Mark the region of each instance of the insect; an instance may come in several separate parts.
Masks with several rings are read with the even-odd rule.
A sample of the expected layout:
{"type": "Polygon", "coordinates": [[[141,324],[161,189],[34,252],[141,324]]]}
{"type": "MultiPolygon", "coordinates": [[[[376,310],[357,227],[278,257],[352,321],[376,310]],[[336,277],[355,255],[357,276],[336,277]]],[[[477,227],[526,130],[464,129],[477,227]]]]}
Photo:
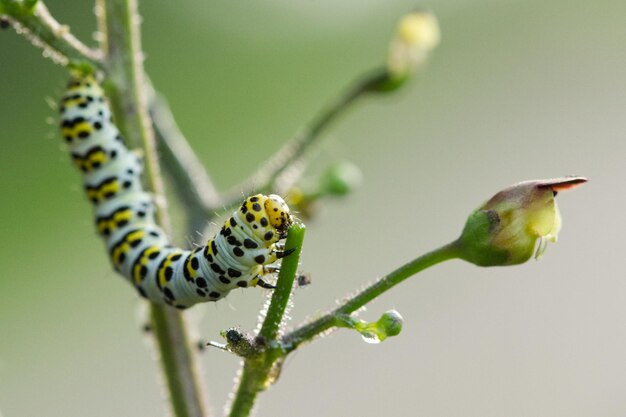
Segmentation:
{"type": "Polygon", "coordinates": [[[85,193],[95,207],[95,220],[97,231],[105,241],[113,267],[133,285],[140,295],[156,303],[164,303],[182,309],[197,303],[218,300],[225,297],[233,288],[255,286],[274,288],[262,278],[277,269],[271,264],[290,253],[280,244],[293,220],[286,202],[277,195],[257,195],[247,198],[225,223],[217,235],[209,240],[205,246],[189,251],[172,246],[164,232],[155,222],[155,206],[150,194],[142,189],[141,178],[143,163],[141,156],[126,147],[119,131],[113,122],[111,111],[101,88],[93,76],[81,76],[71,78],[60,102],[60,128],[74,163],[82,172],[85,193]]]}

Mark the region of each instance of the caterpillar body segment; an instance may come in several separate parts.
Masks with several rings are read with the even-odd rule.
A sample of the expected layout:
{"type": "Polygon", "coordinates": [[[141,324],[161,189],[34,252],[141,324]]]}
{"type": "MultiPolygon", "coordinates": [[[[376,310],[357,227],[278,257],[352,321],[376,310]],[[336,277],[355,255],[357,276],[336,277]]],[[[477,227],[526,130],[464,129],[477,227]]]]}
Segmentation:
{"type": "Polygon", "coordinates": [[[88,199],[94,204],[96,230],[104,240],[114,269],[130,281],[140,295],[156,303],[164,303],[182,309],[201,302],[216,301],[224,297],[234,288],[256,286],[272,288],[261,278],[277,269],[269,266],[286,255],[280,244],[293,220],[288,207],[280,196],[272,195],[257,195],[247,198],[225,223],[217,235],[209,240],[206,245],[190,251],[172,246],[163,230],[155,223],[155,206],[150,194],[143,190],[141,180],[143,161],[139,154],[126,148],[119,130],[113,122],[110,108],[99,85],[92,76],[71,78],[59,106],[61,132],[75,166],[83,173],[83,186],[88,199]]]}

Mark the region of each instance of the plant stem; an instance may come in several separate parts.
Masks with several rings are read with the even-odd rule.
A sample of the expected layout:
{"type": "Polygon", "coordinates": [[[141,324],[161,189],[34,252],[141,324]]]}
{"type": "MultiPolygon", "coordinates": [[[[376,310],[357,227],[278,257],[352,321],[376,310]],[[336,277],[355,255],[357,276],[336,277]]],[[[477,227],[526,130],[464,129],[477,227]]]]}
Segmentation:
{"type": "Polygon", "coordinates": [[[378,87],[388,80],[388,75],[386,69],[381,69],[368,74],[348,89],[333,102],[320,112],[318,116],[312,120],[310,124],[288,142],[259,169],[244,182],[234,187],[223,199],[223,204],[228,207],[237,203],[242,193],[248,195],[255,191],[265,193],[275,190],[278,184],[278,193],[283,193],[299,179],[300,173],[289,173],[290,169],[300,161],[311,147],[321,138],[322,134],[339,116],[343,114],[361,98],[372,92],[379,91],[378,87]]]}
{"type": "Polygon", "coordinates": [[[296,223],[290,227],[288,237],[285,243],[285,250],[293,250],[295,251],[283,259],[278,278],[265,318],[258,336],[267,343],[270,343],[276,339],[283,323],[283,319],[292,291],[293,285],[297,271],[301,249],[303,244],[304,236],[306,228],[304,224],[296,223]]]}
{"type": "Polygon", "coordinates": [[[185,207],[188,217],[187,236],[197,231],[201,231],[206,228],[207,221],[211,216],[206,215],[219,207],[219,195],[210,177],[177,125],[166,100],[153,89],[149,83],[149,107],[164,168],[176,184],[175,191],[185,207]]]}
{"type": "Polygon", "coordinates": [[[177,311],[169,307],[152,304],[150,310],[151,321],[160,355],[161,365],[166,378],[171,406],[176,417],[208,417],[207,402],[203,395],[205,391],[199,379],[195,355],[189,345],[186,327],[183,316],[177,311]]]}
{"type": "Polygon", "coordinates": [[[294,249],[293,253],[283,259],[278,279],[264,320],[257,338],[262,347],[258,354],[244,359],[243,366],[238,383],[235,396],[230,407],[229,417],[245,417],[250,415],[258,393],[264,390],[272,383],[281,364],[279,362],[286,352],[276,342],[283,324],[284,316],[291,294],[298,266],[300,253],[304,239],[305,229],[304,224],[295,224],[290,227],[287,239],[285,243],[285,250],[294,249]]]}
{"type": "MultiPolygon", "coordinates": [[[[148,187],[157,197],[157,201],[163,202],[163,186],[158,163],[154,135],[148,113],[144,78],[143,59],[139,29],[139,18],[136,0],[98,0],[98,19],[101,32],[105,34],[103,49],[106,53],[104,66],[108,76],[108,88],[119,126],[131,145],[142,147],[146,164],[145,176],[148,187]]],[[[151,319],[173,410],[177,417],[201,417],[207,415],[205,401],[202,396],[203,391],[197,374],[193,351],[188,344],[185,324],[180,313],[170,307],[151,304],[151,319]]],[[[157,211],[157,221],[168,233],[170,228],[167,213],[162,204],[157,211]]]]}
{"type": "Polygon", "coordinates": [[[100,52],[87,47],[70,32],[68,26],[61,24],[51,16],[43,1],[39,1],[32,11],[22,2],[0,0],[0,10],[13,21],[18,33],[26,37],[36,46],[48,51],[44,55],[65,66],[71,61],[86,62],[94,68],[101,67],[102,56],[100,52]]]}
{"type": "Polygon", "coordinates": [[[254,360],[246,358],[243,362],[243,368],[239,377],[237,390],[228,414],[229,417],[246,417],[250,415],[254,406],[258,394],[263,389],[259,385],[259,381],[265,381],[271,367],[259,359],[254,360]]]}
{"type": "Polygon", "coordinates": [[[296,329],[283,337],[282,344],[288,353],[294,350],[301,344],[311,340],[318,335],[336,326],[338,317],[354,312],[393,287],[411,276],[427,268],[447,260],[458,258],[460,254],[458,245],[456,241],[423,255],[405,264],[369,286],[344,302],[337,308],[317,319],[296,329]]]}
{"type": "MultiPolygon", "coordinates": [[[[145,178],[149,188],[162,203],[164,192],[157,155],[154,134],[148,112],[143,67],[143,54],[141,46],[137,8],[136,0],[101,0],[105,6],[101,11],[106,35],[103,49],[106,54],[105,67],[108,78],[106,87],[117,110],[120,127],[130,145],[135,146],[140,146],[144,152],[145,168],[145,178]]],[[[171,228],[164,209],[160,209],[157,214],[157,221],[167,232],[171,228]]]]}

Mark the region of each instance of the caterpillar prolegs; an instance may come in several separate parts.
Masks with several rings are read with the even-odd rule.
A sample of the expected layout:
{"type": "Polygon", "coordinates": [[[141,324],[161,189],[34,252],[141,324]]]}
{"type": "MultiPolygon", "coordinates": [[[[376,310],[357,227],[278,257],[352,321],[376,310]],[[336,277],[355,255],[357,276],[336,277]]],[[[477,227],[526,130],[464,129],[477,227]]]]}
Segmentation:
{"type": "Polygon", "coordinates": [[[70,81],[60,103],[60,126],[74,163],[83,173],[84,190],[95,206],[96,228],[105,241],[114,268],[132,283],[140,295],[154,302],[167,304],[182,309],[197,303],[218,300],[224,297],[233,289],[238,287],[259,286],[271,288],[261,277],[274,270],[270,265],[287,254],[280,244],[293,220],[288,207],[281,197],[274,195],[257,195],[247,198],[239,209],[226,221],[218,234],[207,242],[206,246],[189,251],[173,247],[164,232],[155,222],[155,206],[149,193],[143,190],[141,180],[143,162],[138,154],[126,148],[118,128],[113,124],[111,112],[100,86],[92,76],[75,76],[70,81]]]}

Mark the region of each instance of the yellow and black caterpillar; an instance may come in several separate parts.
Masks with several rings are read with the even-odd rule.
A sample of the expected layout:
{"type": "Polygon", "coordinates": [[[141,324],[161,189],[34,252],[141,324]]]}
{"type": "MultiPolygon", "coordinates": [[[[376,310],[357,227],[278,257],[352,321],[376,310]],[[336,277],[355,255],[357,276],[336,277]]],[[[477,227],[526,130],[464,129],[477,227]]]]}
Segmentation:
{"type": "Polygon", "coordinates": [[[92,76],[76,76],[70,80],[59,105],[61,130],[75,164],[82,171],[85,192],[95,206],[97,231],[104,238],[114,268],[134,285],[140,295],[154,302],[167,304],[182,309],[201,302],[215,301],[224,297],[234,288],[253,286],[273,288],[261,278],[276,269],[270,265],[288,254],[280,244],[293,220],[288,207],[281,197],[274,195],[255,195],[245,200],[240,208],[229,218],[216,236],[208,241],[206,246],[189,251],[173,247],[162,229],[157,226],[154,219],[155,207],[150,194],[143,190],[141,182],[143,163],[138,154],[127,149],[119,131],[113,123],[111,111],[100,86],[92,76]]]}

